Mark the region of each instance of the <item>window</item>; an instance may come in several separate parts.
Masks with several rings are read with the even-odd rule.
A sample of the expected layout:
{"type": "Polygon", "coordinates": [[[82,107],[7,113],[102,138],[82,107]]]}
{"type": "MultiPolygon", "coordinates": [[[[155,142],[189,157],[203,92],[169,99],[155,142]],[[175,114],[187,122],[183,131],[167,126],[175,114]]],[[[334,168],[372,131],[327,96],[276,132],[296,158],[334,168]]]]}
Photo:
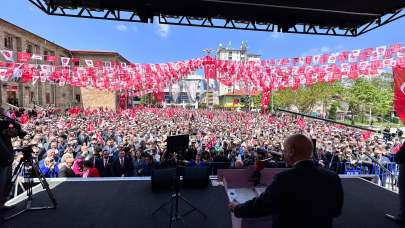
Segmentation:
{"type": "Polygon", "coordinates": [[[47,57],[49,54],[50,53],[46,50],[44,50],[43,55],[44,61],[47,61],[47,57]]]}
{"type": "Polygon", "coordinates": [[[79,94],[76,94],[75,97],[77,103],[80,103],[81,98],[79,94]]]}
{"type": "Polygon", "coordinates": [[[34,51],[35,49],[35,54],[40,54],[40,46],[38,45],[33,46],[35,47],[34,51]]]}
{"type": "Polygon", "coordinates": [[[232,60],[232,56],[230,56],[229,55],[228,60],[232,60]]]}
{"type": "Polygon", "coordinates": [[[26,52],[32,54],[33,52],[33,45],[29,43],[27,43],[26,52]]]}
{"type": "Polygon", "coordinates": [[[34,99],[35,96],[33,91],[31,91],[30,94],[30,103],[33,103],[34,99]]]}
{"type": "Polygon", "coordinates": [[[50,93],[46,93],[46,104],[50,104],[51,103],[50,100],[50,93]]]}
{"type": "Polygon", "coordinates": [[[16,41],[16,50],[19,52],[23,51],[22,50],[22,43],[21,38],[17,37],[15,37],[16,41]]]}
{"type": "Polygon", "coordinates": [[[13,39],[11,35],[7,34],[5,34],[4,41],[4,46],[6,49],[13,50],[13,39]]]}

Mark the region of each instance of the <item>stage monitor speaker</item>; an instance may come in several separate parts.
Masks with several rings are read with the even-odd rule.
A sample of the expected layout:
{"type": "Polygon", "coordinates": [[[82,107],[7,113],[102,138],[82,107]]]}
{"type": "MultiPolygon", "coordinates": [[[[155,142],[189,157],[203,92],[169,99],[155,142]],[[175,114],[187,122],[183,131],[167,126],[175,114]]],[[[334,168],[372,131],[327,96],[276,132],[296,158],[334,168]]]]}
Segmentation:
{"type": "Polygon", "coordinates": [[[184,167],[183,170],[183,187],[189,187],[194,188],[192,187],[198,188],[203,187],[207,187],[209,183],[209,168],[207,167],[184,167]]]}
{"type": "Polygon", "coordinates": [[[175,152],[180,155],[185,152],[189,145],[189,135],[178,135],[174,136],[168,136],[166,141],[167,143],[167,152],[169,153],[173,153],[175,152]]]}
{"type": "Polygon", "coordinates": [[[165,169],[153,169],[152,173],[151,178],[152,189],[156,190],[159,189],[164,190],[168,190],[173,189],[175,179],[176,175],[176,168],[167,168],[165,169]]]}

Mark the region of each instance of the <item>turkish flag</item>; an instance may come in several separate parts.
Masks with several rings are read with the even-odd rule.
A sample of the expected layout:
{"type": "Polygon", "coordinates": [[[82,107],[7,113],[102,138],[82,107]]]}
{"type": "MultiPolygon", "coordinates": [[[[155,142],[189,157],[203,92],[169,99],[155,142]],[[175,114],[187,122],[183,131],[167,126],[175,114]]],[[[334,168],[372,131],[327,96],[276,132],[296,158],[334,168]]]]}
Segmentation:
{"type": "Polygon", "coordinates": [[[261,100],[261,106],[265,111],[268,107],[268,105],[270,101],[271,97],[271,92],[270,90],[268,91],[263,91],[262,97],[261,100]]]}
{"type": "Polygon", "coordinates": [[[394,109],[397,115],[402,121],[405,125],[405,69],[404,67],[396,66],[397,67],[393,67],[394,81],[394,109]]]}
{"type": "Polygon", "coordinates": [[[205,78],[210,79],[208,78],[216,79],[217,75],[217,68],[214,58],[213,60],[210,56],[206,56],[204,60],[204,70],[205,78]]]}
{"type": "Polygon", "coordinates": [[[20,52],[18,52],[17,57],[18,61],[21,62],[25,62],[25,63],[30,61],[31,55],[30,57],[30,53],[20,52]]]}
{"type": "Polygon", "coordinates": [[[46,60],[49,62],[55,62],[56,60],[56,56],[46,56],[46,60]]]}
{"type": "Polygon", "coordinates": [[[4,50],[0,50],[0,51],[2,55],[5,59],[5,60],[9,61],[13,61],[14,60],[13,57],[13,53],[12,51],[4,50]]]}

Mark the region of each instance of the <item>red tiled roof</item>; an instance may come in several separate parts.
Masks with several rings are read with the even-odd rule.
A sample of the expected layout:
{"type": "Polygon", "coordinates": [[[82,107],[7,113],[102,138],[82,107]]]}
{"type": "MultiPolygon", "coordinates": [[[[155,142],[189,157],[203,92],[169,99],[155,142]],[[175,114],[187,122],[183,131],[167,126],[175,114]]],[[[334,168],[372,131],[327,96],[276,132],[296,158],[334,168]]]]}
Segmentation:
{"type": "Polygon", "coordinates": [[[118,55],[118,53],[116,52],[106,51],[102,51],[86,50],[71,50],[69,51],[73,53],[86,54],[90,53],[105,54],[111,54],[118,55]]]}
{"type": "Polygon", "coordinates": [[[98,54],[111,55],[115,55],[120,57],[126,61],[126,62],[130,63],[131,62],[127,60],[127,59],[117,52],[106,51],[102,51],[86,50],[68,50],[73,54],[98,54]]]}
{"type": "Polygon", "coordinates": [[[262,92],[257,90],[250,91],[250,95],[247,91],[243,90],[239,90],[235,89],[234,90],[222,96],[257,96],[262,92]]]}

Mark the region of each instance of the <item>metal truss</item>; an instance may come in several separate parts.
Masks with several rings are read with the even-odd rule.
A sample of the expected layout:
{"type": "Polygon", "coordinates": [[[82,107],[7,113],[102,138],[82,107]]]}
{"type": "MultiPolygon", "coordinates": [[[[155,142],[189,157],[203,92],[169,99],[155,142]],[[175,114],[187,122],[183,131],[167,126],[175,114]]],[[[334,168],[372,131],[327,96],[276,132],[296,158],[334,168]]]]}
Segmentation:
{"type": "Polygon", "coordinates": [[[172,16],[160,15],[159,18],[159,24],[177,25],[181,25],[201,27],[220,28],[228,29],[249,30],[254,31],[277,32],[287,33],[306,34],[326,35],[335,36],[356,36],[357,28],[342,28],[322,27],[314,25],[295,25],[289,28],[270,23],[265,23],[250,21],[244,21],[227,19],[200,18],[185,16],[172,16]]]}
{"type": "Polygon", "coordinates": [[[358,36],[387,24],[405,16],[405,9],[400,9],[395,12],[380,16],[370,22],[358,27],[341,27],[321,26],[313,24],[297,24],[289,27],[266,22],[250,21],[248,20],[244,21],[227,18],[199,17],[176,15],[163,15],[158,12],[153,12],[143,15],[139,12],[129,10],[105,9],[76,6],[69,4],[66,6],[54,4],[52,0],[28,0],[33,4],[48,15],[64,16],[97,19],[149,23],[153,23],[154,16],[157,16],[160,24],[189,26],[213,28],[232,29],[256,31],[289,33],[302,34],[309,34],[335,36],[357,37],[358,36]]]}
{"type": "Polygon", "coordinates": [[[96,19],[109,20],[121,21],[132,22],[137,22],[148,23],[150,18],[150,22],[153,23],[153,17],[146,17],[140,16],[138,12],[133,11],[114,9],[101,9],[85,7],[69,7],[59,6],[51,4],[52,0],[30,0],[28,1],[44,12],[49,15],[58,16],[62,16],[84,18],[96,19]]]}

